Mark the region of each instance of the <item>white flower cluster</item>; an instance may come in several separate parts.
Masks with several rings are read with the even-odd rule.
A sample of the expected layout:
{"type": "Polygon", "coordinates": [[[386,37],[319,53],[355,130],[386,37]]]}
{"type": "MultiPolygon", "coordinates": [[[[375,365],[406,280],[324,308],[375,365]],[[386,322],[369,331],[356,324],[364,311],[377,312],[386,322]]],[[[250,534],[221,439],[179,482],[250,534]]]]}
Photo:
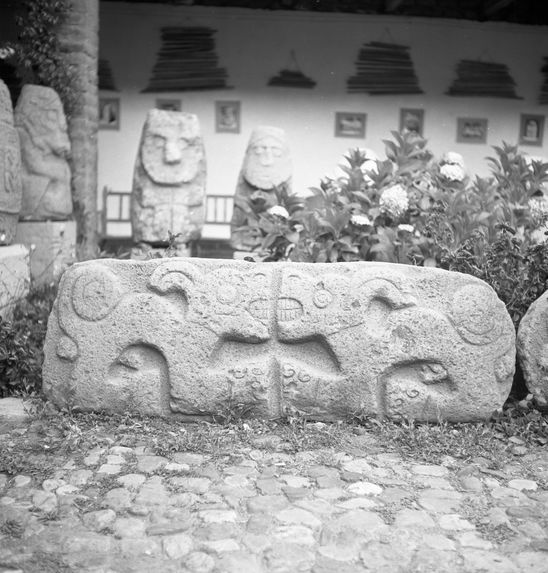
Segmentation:
{"type": "Polygon", "coordinates": [[[287,210],[282,206],[278,205],[275,205],[270,208],[269,208],[267,212],[271,215],[276,216],[280,218],[285,220],[289,219],[289,214],[287,210]]]}
{"type": "Polygon", "coordinates": [[[454,152],[446,152],[443,156],[440,162],[440,175],[449,181],[454,181],[461,182],[465,177],[464,161],[461,154],[454,152]]]}
{"type": "Polygon", "coordinates": [[[372,222],[368,216],[366,215],[353,214],[350,219],[351,223],[356,226],[361,227],[371,226],[372,222]]]}
{"type": "Polygon", "coordinates": [[[380,211],[394,218],[399,218],[406,212],[409,206],[409,199],[406,191],[399,183],[384,190],[381,195],[379,202],[380,211]]]}
{"type": "Polygon", "coordinates": [[[9,58],[15,54],[15,50],[11,47],[3,47],[5,48],[0,48],[0,60],[9,58]]]}

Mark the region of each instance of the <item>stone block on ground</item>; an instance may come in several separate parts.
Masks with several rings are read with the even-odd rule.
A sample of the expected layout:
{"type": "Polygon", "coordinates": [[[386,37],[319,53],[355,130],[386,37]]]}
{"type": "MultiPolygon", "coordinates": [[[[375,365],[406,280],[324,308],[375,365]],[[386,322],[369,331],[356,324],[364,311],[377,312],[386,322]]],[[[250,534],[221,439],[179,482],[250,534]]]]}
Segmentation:
{"type": "Polygon", "coordinates": [[[11,397],[0,399],[0,434],[6,433],[15,428],[25,425],[29,420],[29,414],[25,411],[23,400],[19,398],[11,397]]]}
{"type": "Polygon", "coordinates": [[[488,418],[508,397],[515,366],[515,330],[504,305],[488,285],[472,276],[435,269],[383,263],[253,263],[242,261],[173,258],[142,261],[101,260],[75,264],[64,273],[49,322],[45,346],[44,393],[60,406],[68,404],[83,410],[132,411],[190,419],[208,418],[235,406],[256,417],[276,417],[296,409],[311,419],[332,420],[358,414],[392,418],[404,416],[420,420],[468,421],[488,418]]]}
{"type": "Polygon", "coordinates": [[[17,301],[25,297],[29,291],[30,280],[29,259],[29,252],[23,245],[17,244],[7,246],[0,246],[0,317],[5,320],[9,320],[12,315],[14,306],[17,301]]]}
{"type": "Polygon", "coordinates": [[[16,233],[16,241],[25,245],[30,250],[30,266],[31,278],[34,285],[48,284],[57,281],[64,270],[76,260],[76,223],[72,221],[19,221],[16,233]]]}
{"type": "Polygon", "coordinates": [[[518,357],[527,387],[534,396],[539,405],[548,406],[548,292],[545,292],[531,305],[522,319],[519,326],[517,340],[517,347],[518,357]]]}

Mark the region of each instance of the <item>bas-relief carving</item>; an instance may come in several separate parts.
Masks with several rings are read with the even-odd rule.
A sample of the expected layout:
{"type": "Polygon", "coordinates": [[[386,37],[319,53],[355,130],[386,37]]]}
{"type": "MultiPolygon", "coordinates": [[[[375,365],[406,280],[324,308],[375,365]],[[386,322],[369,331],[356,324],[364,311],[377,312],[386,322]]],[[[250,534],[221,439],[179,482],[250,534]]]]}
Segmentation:
{"type": "Polygon", "coordinates": [[[238,231],[240,227],[247,225],[258,220],[259,215],[278,203],[274,189],[278,187],[285,187],[287,191],[291,192],[292,165],[290,153],[284,131],[278,128],[267,126],[256,127],[251,135],[238,181],[235,193],[234,208],[231,223],[231,242],[233,247],[238,250],[251,250],[260,244],[260,238],[251,236],[249,231],[238,231]]]}
{"type": "Polygon", "coordinates": [[[23,198],[20,218],[32,220],[62,220],[70,218],[72,214],[71,183],[71,173],[68,160],[71,147],[68,136],[67,123],[60,98],[52,88],[25,84],[22,91],[15,110],[15,121],[21,144],[23,198]]]}
{"type": "Polygon", "coordinates": [[[9,91],[4,82],[0,79],[0,246],[11,244],[15,237],[16,227],[22,201],[21,167],[20,146],[19,138],[14,125],[13,113],[9,91]]]}
{"type": "Polygon", "coordinates": [[[271,417],[295,409],[314,419],[337,419],[356,413],[394,418],[405,416],[421,420],[460,420],[484,418],[503,403],[509,391],[514,365],[511,358],[514,330],[503,304],[479,281],[442,270],[436,300],[422,296],[419,280],[425,269],[398,271],[395,265],[359,263],[333,265],[265,264],[173,259],[128,264],[118,261],[77,265],[64,275],[48,335],[45,372],[46,391],[53,395],[52,379],[56,373],[77,383],[72,390],[80,407],[139,411],[192,417],[216,414],[229,404],[240,404],[254,416],[271,417]],[[103,392],[87,383],[91,374],[103,392]],[[466,304],[472,311],[465,316],[466,304]]]}
{"type": "Polygon", "coordinates": [[[169,234],[178,235],[175,240],[176,245],[183,245],[199,237],[205,218],[205,154],[197,117],[193,114],[160,110],[150,110],[144,126],[135,168],[131,207],[133,237],[135,242],[156,246],[166,246],[169,241],[169,234]]]}

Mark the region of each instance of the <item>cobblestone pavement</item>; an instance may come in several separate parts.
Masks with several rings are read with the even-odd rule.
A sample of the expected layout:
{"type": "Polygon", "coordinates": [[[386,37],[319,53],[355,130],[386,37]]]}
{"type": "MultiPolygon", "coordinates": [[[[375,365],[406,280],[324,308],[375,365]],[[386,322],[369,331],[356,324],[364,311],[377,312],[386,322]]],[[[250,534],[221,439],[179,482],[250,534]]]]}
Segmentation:
{"type": "MultiPolygon", "coordinates": [[[[503,573],[548,571],[548,490],[542,487],[548,480],[548,455],[540,448],[514,460],[500,470],[491,470],[485,457],[462,463],[447,455],[439,465],[426,465],[369,447],[367,440],[344,451],[321,449],[290,454],[261,447],[247,447],[227,455],[215,456],[181,452],[165,457],[152,454],[145,444],[129,448],[114,440],[111,444],[59,458],[56,472],[47,480],[25,475],[0,475],[0,572],[182,573],[284,573],[361,573],[462,572],[503,573]]],[[[0,437],[9,440],[11,433],[0,437]]]]}

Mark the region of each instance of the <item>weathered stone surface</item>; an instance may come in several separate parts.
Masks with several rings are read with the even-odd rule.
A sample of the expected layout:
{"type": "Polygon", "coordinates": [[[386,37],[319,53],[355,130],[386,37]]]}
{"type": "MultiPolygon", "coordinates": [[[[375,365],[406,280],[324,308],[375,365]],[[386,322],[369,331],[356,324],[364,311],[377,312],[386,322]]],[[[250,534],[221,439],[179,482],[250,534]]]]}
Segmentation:
{"type": "Polygon", "coordinates": [[[285,133],[282,129],[269,126],[259,126],[252,132],[235,192],[233,216],[231,222],[231,242],[233,247],[238,250],[249,251],[260,244],[260,238],[254,236],[247,230],[238,230],[242,227],[258,221],[260,215],[278,203],[275,188],[284,188],[287,192],[291,193],[292,163],[285,133]]]}
{"type": "Polygon", "coordinates": [[[534,395],[538,402],[544,406],[548,405],[548,292],[546,292],[531,305],[522,319],[519,326],[517,340],[517,353],[528,389],[534,395]]]}
{"type": "Polygon", "coordinates": [[[133,238],[136,243],[144,242],[149,245],[168,245],[169,234],[178,235],[175,240],[175,245],[184,245],[199,236],[205,219],[205,182],[206,172],[205,153],[198,118],[193,114],[153,109],[149,111],[143,130],[135,167],[131,205],[131,211],[133,238]]]}
{"type": "Polygon", "coordinates": [[[0,247],[0,317],[6,320],[10,319],[12,315],[14,304],[28,294],[30,281],[29,251],[22,245],[15,244],[8,246],[0,247]]]}
{"type": "Polygon", "coordinates": [[[8,245],[12,243],[14,238],[22,199],[21,168],[21,161],[19,137],[14,125],[13,111],[9,92],[5,83],[0,78],[0,245],[8,245]]]}
{"type": "Polygon", "coordinates": [[[21,149],[23,197],[20,218],[31,220],[45,220],[49,219],[60,220],[68,219],[72,215],[71,182],[71,173],[67,158],[71,149],[67,131],[67,124],[62,104],[58,95],[52,88],[27,84],[23,88],[15,109],[15,125],[19,134],[21,149]]]}
{"type": "Polygon", "coordinates": [[[271,417],[296,408],[312,419],[334,419],[358,413],[394,418],[406,415],[418,420],[472,420],[486,418],[507,399],[514,370],[515,330],[504,306],[489,286],[474,277],[438,269],[376,263],[307,264],[303,263],[251,263],[240,261],[171,258],[146,261],[102,260],[76,264],[63,274],[56,303],[50,318],[45,346],[44,391],[56,403],[86,410],[135,411],[193,419],[225,411],[227,404],[240,404],[254,416],[271,417]]]}
{"type": "Polygon", "coordinates": [[[15,238],[17,243],[23,244],[30,250],[30,268],[31,278],[34,285],[48,284],[57,281],[65,269],[76,260],[76,223],[72,221],[19,221],[15,238]]]}

